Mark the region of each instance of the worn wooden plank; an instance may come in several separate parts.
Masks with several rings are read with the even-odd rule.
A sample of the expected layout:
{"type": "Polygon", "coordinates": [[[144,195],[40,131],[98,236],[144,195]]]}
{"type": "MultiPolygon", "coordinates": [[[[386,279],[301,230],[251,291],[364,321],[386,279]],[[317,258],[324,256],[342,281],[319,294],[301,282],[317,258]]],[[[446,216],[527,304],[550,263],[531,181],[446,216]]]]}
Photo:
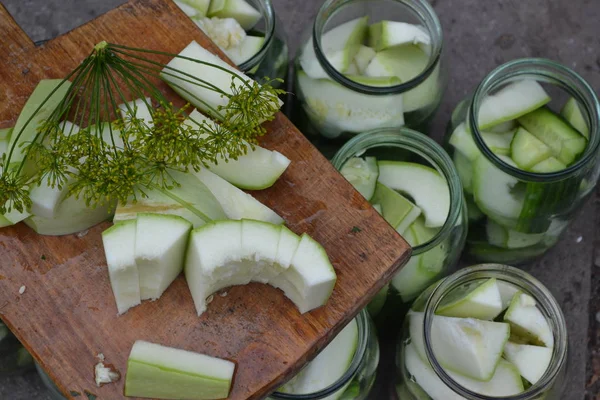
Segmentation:
{"type": "MultiPolygon", "coordinates": [[[[216,296],[203,316],[198,318],[183,277],[178,278],[160,300],[144,304],[117,318],[99,234],[110,224],[100,224],[86,234],[57,237],[41,237],[22,224],[0,230],[0,315],[66,395],[87,390],[102,399],[122,399],[124,381],[95,388],[93,369],[99,352],[124,375],[126,371],[126,359],[134,341],[141,339],[230,359],[238,363],[231,399],[260,399],[294,373],[335,335],[391,277],[409,255],[409,246],[334,169],[282,114],[267,126],[269,132],[263,139],[262,144],[283,153],[292,160],[291,166],[272,188],[253,194],[285,218],[288,226],[297,233],[308,232],[326,248],[338,275],[338,282],[329,303],[324,307],[302,316],[280,291],[267,286],[255,284],[230,289],[226,297],[216,296]],[[19,296],[19,288],[24,285],[27,290],[19,296]]],[[[177,53],[193,39],[215,52],[217,48],[172,3],[158,0],[137,0],[124,5],[36,49],[0,5],[0,27],[3,39],[0,43],[0,124],[11,127],[30,93],[41,78],[62,78],[88,55],[93,45],[102,40],[132,46],[177,53]]],[[[175,100],[175,95],[161,83],[160,89],[175,100]]]]}

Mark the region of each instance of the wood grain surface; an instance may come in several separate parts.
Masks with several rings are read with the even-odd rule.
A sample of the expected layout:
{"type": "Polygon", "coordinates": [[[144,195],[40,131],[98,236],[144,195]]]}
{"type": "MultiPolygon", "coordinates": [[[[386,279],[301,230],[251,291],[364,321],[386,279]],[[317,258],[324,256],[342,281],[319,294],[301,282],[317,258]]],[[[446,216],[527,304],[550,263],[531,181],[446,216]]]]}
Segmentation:
{"type": "MultiPolygon", "coordinates": [[[[0,316],[47,372],[67,398],[85,398],[85,392],[110,400],[122,398],[127,357],[135,340],[141,339],[232,360],[238,364],[230,399],[261,399],[295,373],[341,330],[408,259],[411,250],[407,244],[335,170],[283,115],[267,125],[268,133],[261,142],[265,147],[278,150],[292,160],[291,166],[272,188],[252,194],[283,217],[290,228],[297,233],[308,232],[325,247],[338,275],[337,284],[328,305],[302,316],[280,291],[266,285],[254,284],[228,289],[226,297],[216,296],[203,316],[197,317],[190,294],[183,277],[179,277],[158,301],[146,302],[118,318],[110,287],[100,234],[110,223],[104,223],[84,233],[59,237],[39,236],[23,224],[0,230],[0,316]],[[93,381],[98,352],[122,374],[121,381],[98,388],[93,381]],[[25,293],[19,294],[20,286],[25,286],[25,293]]],[[[219,51],[173,3],[159,0],[135,0],[39,47],[35,47],[0,4],[0,128],[14,125],[22,106],[41,78],[63,78],[89,54],[93,46],[101,40],[130,46],[177,53],[193,39],[213,51],[219,51]]],[[[165,85],[159,83],[161,90],[175,101],[176,95],[165,85]]]]}

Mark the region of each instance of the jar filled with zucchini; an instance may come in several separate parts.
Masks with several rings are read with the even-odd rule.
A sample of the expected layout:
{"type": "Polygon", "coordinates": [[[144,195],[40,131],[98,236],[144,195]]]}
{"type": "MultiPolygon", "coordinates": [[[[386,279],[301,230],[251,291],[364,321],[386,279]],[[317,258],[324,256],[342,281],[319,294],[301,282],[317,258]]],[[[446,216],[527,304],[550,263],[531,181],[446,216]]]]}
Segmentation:
{"type": "Polygon", "coordinates": [[[467,241],[467,253],[473,260],[517,264],[528,262],[542,255],[554,245],[594,190],[600,173],[600,143],[599,120],[600,108],[597,97],[592,88],[577,73],[552,61],[540,59],[521,59],[504,64],[493,71],[479,84],[473,96],[460,103],[453,113],[446,136],[446,147],[453,159],[461,179],[469,211],[469,235],[467,241]]]}

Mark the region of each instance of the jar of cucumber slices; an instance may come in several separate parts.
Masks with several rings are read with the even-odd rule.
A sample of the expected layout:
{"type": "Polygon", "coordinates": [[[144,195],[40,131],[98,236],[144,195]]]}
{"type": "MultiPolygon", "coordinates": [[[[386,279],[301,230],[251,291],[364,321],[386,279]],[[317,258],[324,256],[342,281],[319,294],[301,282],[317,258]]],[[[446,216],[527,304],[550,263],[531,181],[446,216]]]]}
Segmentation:
{"type": "Polygon", "coordinates": [[[315,142],[320,149],[334,148],[358,133],[382,127],[398,127],[405,126],[424,131],[439,106],[446,83],[446,72],[442,60],[442,32],[440,23],[432,7],[424,0],[328,0],[321,7],[311,28],[306,34],[295,59],[295,86],[300,105],[295,121],[304,133],[315,142]]]}
{"type": "Polygon", "coordinates": [[[517,268],[496,264],[483,264],[463,269],[431,286],[414,303],[407,317],[397,350],[397,395],[402,400],[451,400],[455,399],[484,400],[499,398],[510,400],[560,399],[564,383],[567,364],[567,335],[565,319],[559,305],[548,289],[530,275],[517,268]]]}
{"type": "Polygon", "coordinates": [[[315,400],[319,399],[336,400],[361,400],[366,399],[373,385],[379,360],[379,348],[375,330],[367,312],[362,310],[356,318],[352,321],[310,362],[294,377],[268,398],[272,400],[315,400]]]}
{"type": "MultiPolygon", "coordinates": [[[[392,280],[370,303],[369,310],[379,324],[380,319],[386,324],[399,323],[402,315],[417,296],[432,283],[449,273],[456,263],[464,246],[467,233],[467,211],[458,174],[451,160],[444,150],[429,137],[407,128],[384,128],[363,133],[353,138],[341,148],[332,161],[334,165],[351,184],[382,214],[383,218],[405,238],[413,248],[411,259],[392,280]]],[[[395,330],[390,327],[384,331],[398,331],[399,324],[395,330]]]]}
{"type": "Polygon", "coordinates": [[[29,353],[21,344],[18,340],[11,332],[7,326],[0,319],[0,376],[18,373],[27,370],[33,366],[33,359],[29,353]]]}
{"type": "MultiPolygon", "coordinates": [[[[281,23],[276,16],[271,0],[175,0],[176,4],[201,28],[242,71],[255,79],[274,78],[284,80],[287,75],[289,61],[286,37],[281,23]]],[[[272,86],[277,86],[275,81],[272,86]]]]}
{"type": "Polygon", "coordinates": [[[446,146],[453,159],[462,181],[469,210],[469,234],[467,242],[467,254],[475,260],[516,264],[527,262],[543,254],[557,242],[560,235],[593,192],[600,173],[600,107],[593,89],[575,72],[551,61],[540,59],[522,59],[509,62],[492,71],[478,86],[473,96],[459,104],[452,116],[446,138],[446,146]]]}

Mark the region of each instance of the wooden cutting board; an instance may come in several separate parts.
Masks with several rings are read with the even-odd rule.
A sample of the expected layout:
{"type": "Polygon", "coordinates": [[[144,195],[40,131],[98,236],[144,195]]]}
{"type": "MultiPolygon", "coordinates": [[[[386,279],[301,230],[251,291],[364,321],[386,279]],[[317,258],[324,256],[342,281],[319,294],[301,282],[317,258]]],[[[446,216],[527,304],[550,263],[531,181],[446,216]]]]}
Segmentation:
{"type": "MultiPolygon", "coordinates": [[[[288,226],[297,233],[307,232],[325,246],[338,275],[337,285],[327,305],[304,315],[279,291],[269,286],[257,284],[231,288],[226,297],[216,296],[203,316],[197,317],[190,293],[182,276],[178,278],[158,301],[146,302],[118,318],[109,282],[100,233],[111,224],[104,223],[82,234],[59,237],[39,236],[23,224],[0,230],[0,316],[68,398],[86,399],[85,391],[103,400],[122,399],[127,358],[134,341],[140,339],[233,360],[238,365],[230,398],[238,400],[263,398],[296,372],[334,337],[367,303],[409,257],[410,247],[350,185],[283,115],[279,114],[267,127],[269,133],[261,141],[263,146],[280,151],[292,160],[291,166],[272,188],[251,194],[283,216],[288,226]],[[121,381],[98,388],[94,382],[94,369],[99,352],[122,374],[121,381]],[[23,285],[26,292],[18,294],[23,285]]],[[[172,2],[160,0],[135,0],[39,47],[35,46],[0,4],[0,128],[14,125],[21,108],[40,79],[64,77],[88,55],[94,45],[101,40],[136,47],[178,53],[193,39],[215,52],[217,48],[172,2]]],[[[160,88],[174,100],[178,97],[162,84],[160,88]]]]}

